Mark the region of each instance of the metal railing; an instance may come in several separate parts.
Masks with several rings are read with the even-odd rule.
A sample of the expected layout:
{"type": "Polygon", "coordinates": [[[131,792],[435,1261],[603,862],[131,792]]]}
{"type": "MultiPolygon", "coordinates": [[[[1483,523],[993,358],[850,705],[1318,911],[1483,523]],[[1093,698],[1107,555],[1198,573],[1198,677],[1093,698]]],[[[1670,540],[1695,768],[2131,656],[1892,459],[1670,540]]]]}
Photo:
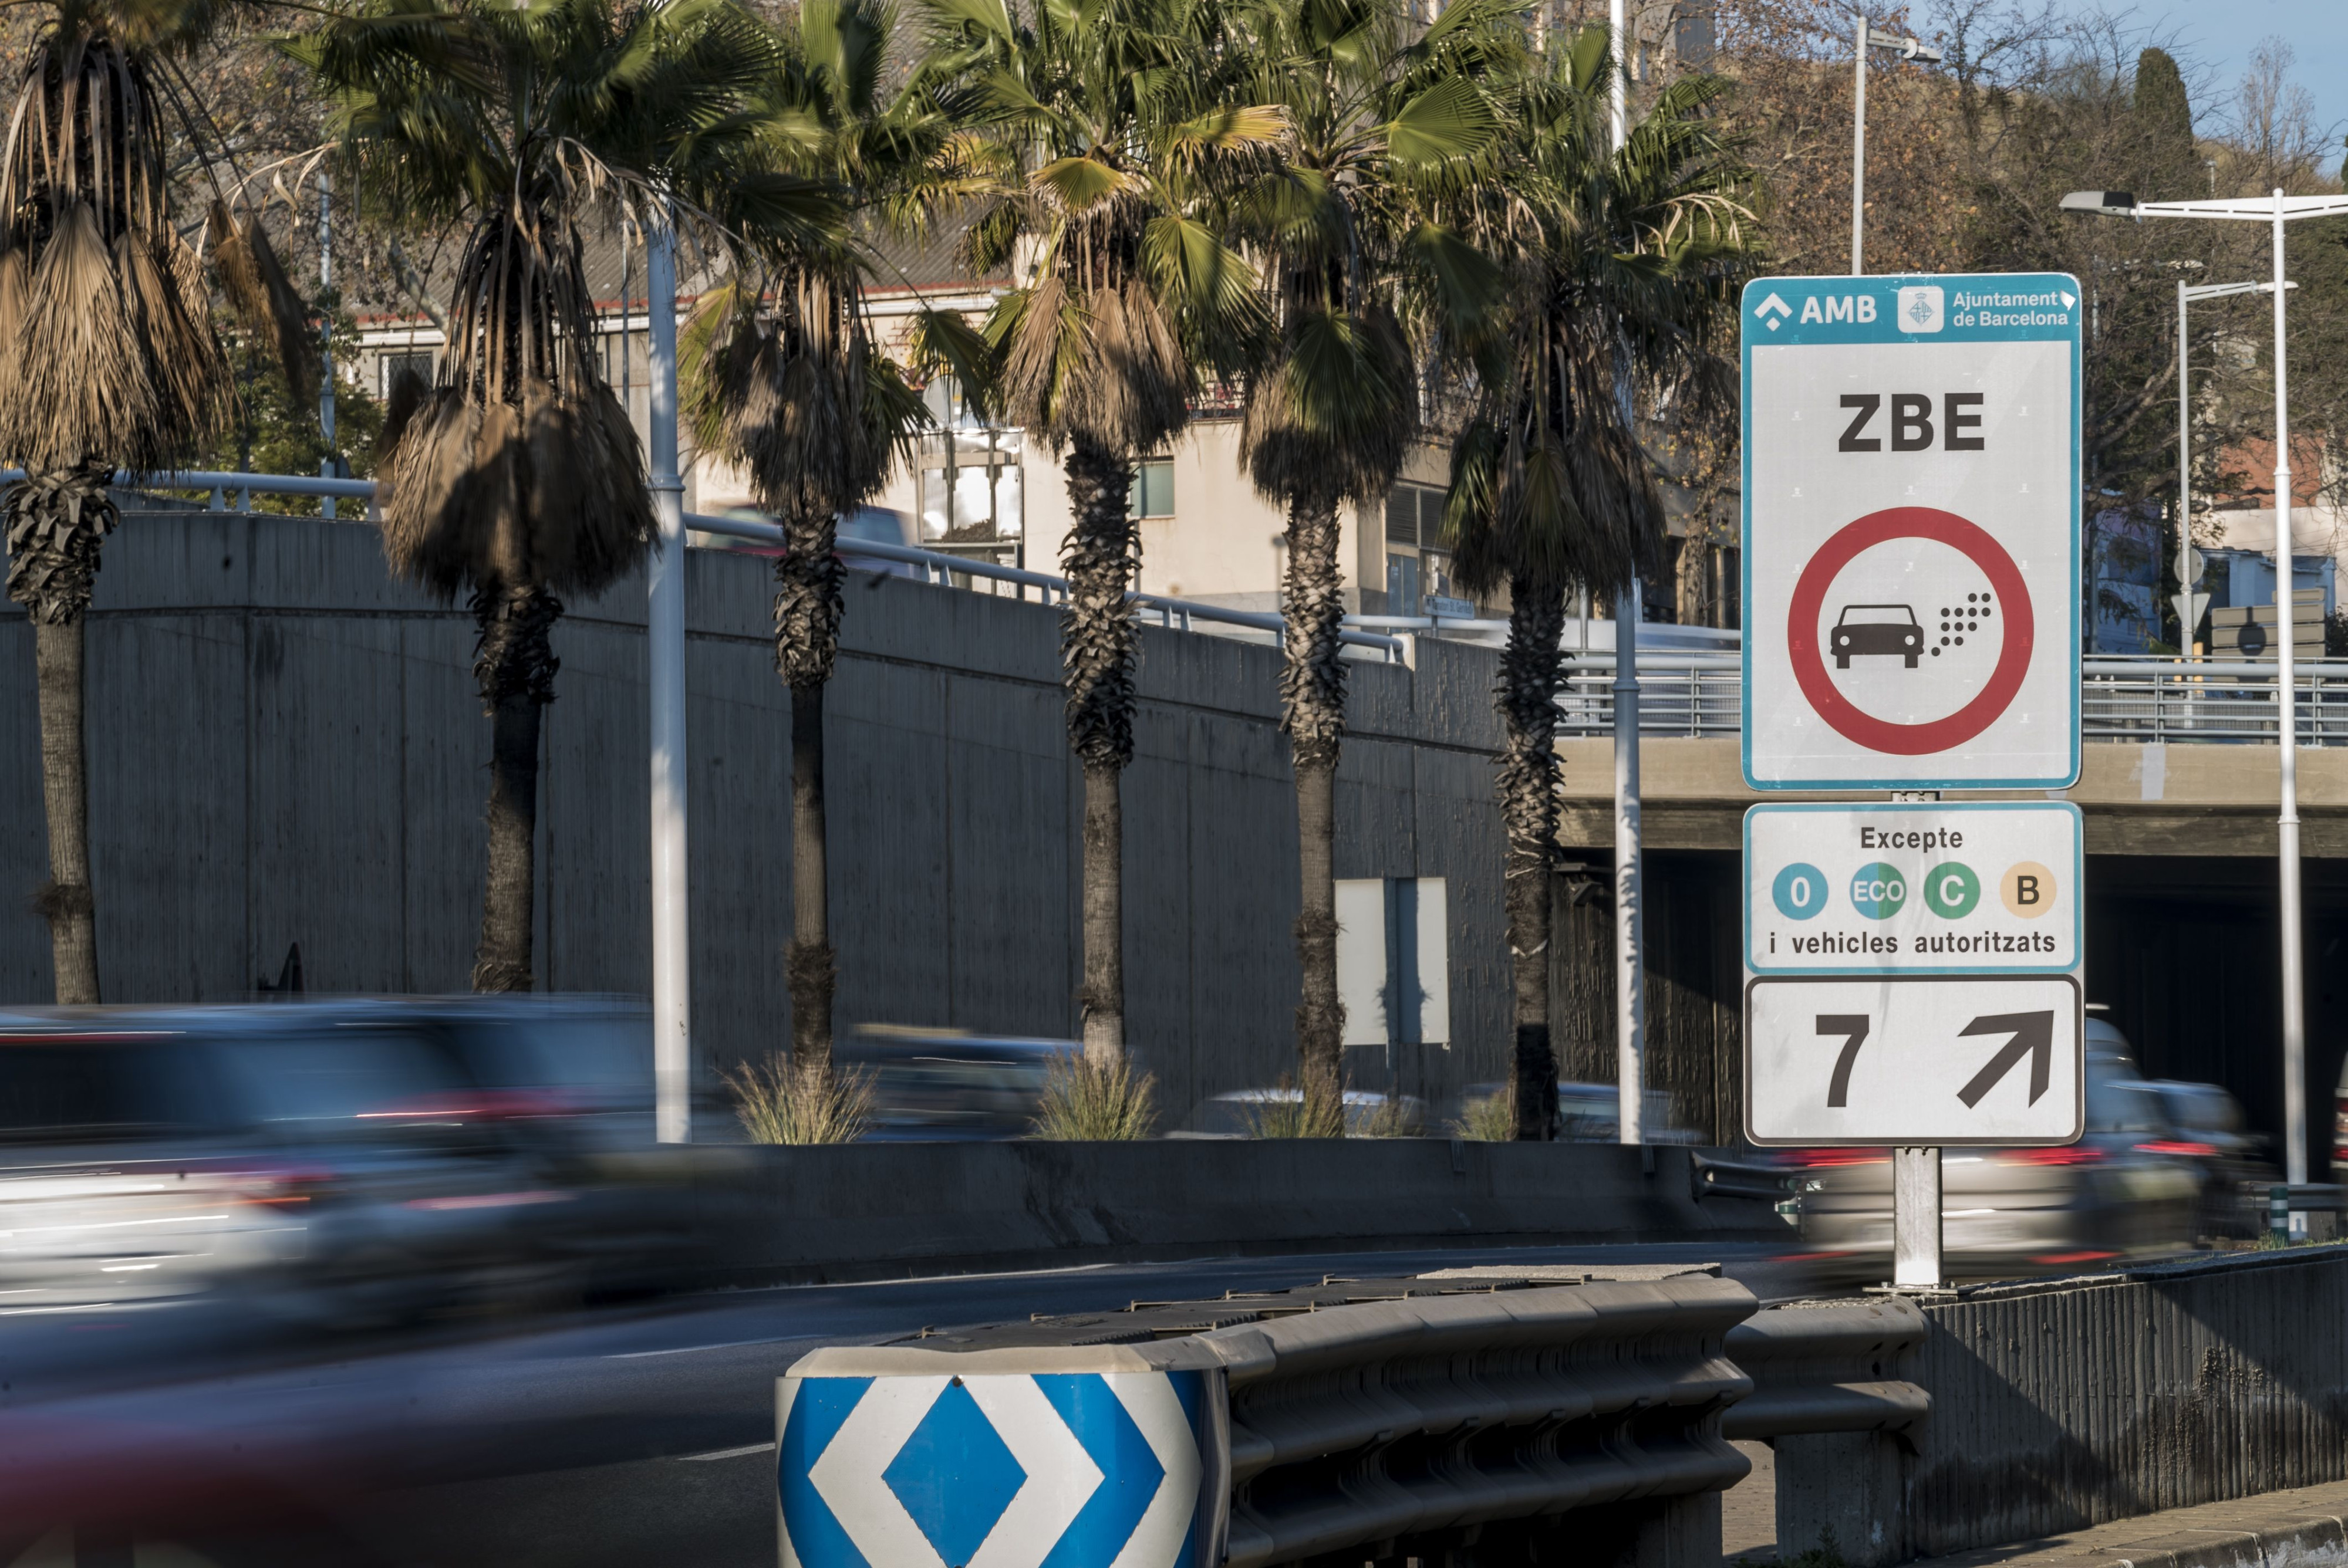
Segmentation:
{"type": "MultiPolygon", "coordinates": [[[[2082,661],[2082,726],[2085,736],[2096,740],[2202,743],[2273,743],[2278,733],[2277,664],[2237,661],[2090,656],[2082,661]]],[[[1735,738],[1741,730],[1742,678],[1740,661],[1734,656],[1681,653],[1642,654],[1639,658],[1642,733],[1659,736],[1735,738]]],[[[2297,661],[2294,672],[2296,736],[2301,746],[2348,745],[2348,660],[2297,661]]],[[[1557,700],[1560,736],[1605,738],[1612,730],[1614,658],[1606,652],[1574,657],[1557,700]]]]}
{"type": "Polygon", "coordinates": [[[1925,1389],[1900,1375],[1907,1355],[1924,1341],[1930,1327],[1922,1312],[1910,1300],[1889,1298],[1875,1301],[1780,1307],[1756,1313],[1728,1331],[1725,1342],[1725,1354],[1754,1379],[1754,1392],[1727,1410],[1722,1433],[1732,1439],[1760,1440],[1831,1432],[1911,1433],[1931,1417],[1931,1399],[1925,1389]]]}
{"type": "Polygon", "coordinates": [[[933,1562],[921,1551],[887,1552],[905,1533],[883,1476],[921,1502],[911,1524],[953,1521],[963,1535],[959,1560],[1175,1561],[1187,1540],[1198,1563],[1248,1568],[1290,1563],[1443,1562],[1469,1547],[1499,1560],[1509,1545],[1569,1540],[1575,1512],[1623,1504],[1661,1512],[1741,1481],[1750,1467],[1720,1436],[1722,1418],[1753,1386],[1723,1352],[1723,1337],[1754,1312],[1754,1296],[1736,1282],[1693,1274],[1676,1278],[1561,1285],[1537,1278],[1330,1279],[1320,1286],[924,1336],[880,1346],[818,1350],[795,1365],[778,1389],[779,1502],[785,1561],[821,1568],[858,1562],[933,1562]],[[1005,1508],[983,1480],[997,1453],[1059,1459],[1054,1477],[1068,1493],[1052,1512],[1005,1508]],[[1108,1440],[1131,1418],[1147,1444],[1108,1440]],[[1105,1383],[1125,1417],[1093,1390],[1105,1383]]]}
{"type": "MultiPolygon", "coordinates": [[[[1032,589],[1046,605],[1066,602],[1068,586],[1065,579],[1022,569],[904,546],[841,536],[836,547],[840,556],[913,568],[912,577],[940,586],[970,587],[986,581],[992,593],[1010,589],[1008,596],[1025,600],[1032,589]]],[[[1165,596],[1132,592],[1127,597],[1137,616],[1152,618],[1163,628],[1190,631],[1220,626],[1269,634],[1275,647],[1283,645],[1284,621],[1277,613],[1242,610],[1165,596]]],[[[778,547],[785,535],[778,524],[738,516],[686,515],[685,523],[691,529],[778,547]]],[[[1406,648],[1399,637],[1349,628],[1339,634],[1341,645],[1374,650],[1390,662],[1404,662],[1406,648]]]]}

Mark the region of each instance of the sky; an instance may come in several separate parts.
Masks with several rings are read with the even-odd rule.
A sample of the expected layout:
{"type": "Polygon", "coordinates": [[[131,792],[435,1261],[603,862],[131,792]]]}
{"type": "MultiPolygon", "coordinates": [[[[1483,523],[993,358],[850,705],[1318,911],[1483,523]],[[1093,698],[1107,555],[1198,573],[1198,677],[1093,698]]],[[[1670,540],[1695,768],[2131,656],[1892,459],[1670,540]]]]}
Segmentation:
{"type": "Polygon", "coordinates": [[[2057,0],[2057,9],[2131,10],[2154,41],[2170,41],[2208,76],[2205,87],[2197,77],[2196,119],[2204,132],[2216,128],[2214,110],[2222,115],[2222,97],[2231,92],[2247,67],[2250,51],[2267,37],[2279,36],[2290,42],[2297,56],[2293,76],[2313,97],[2317,120],[2335,149],[2326,167],[2337,170],[2341,136],[2348,134],[2348,0],[2132,0],[2106,5],[2092,0],[2057,0]]]}

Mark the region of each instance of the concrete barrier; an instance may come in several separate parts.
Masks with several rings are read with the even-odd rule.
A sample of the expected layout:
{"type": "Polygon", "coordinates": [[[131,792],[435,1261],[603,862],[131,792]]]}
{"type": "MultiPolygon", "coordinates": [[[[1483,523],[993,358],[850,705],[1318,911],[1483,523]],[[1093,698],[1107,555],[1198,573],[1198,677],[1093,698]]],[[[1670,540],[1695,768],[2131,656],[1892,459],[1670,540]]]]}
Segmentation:
{"type": "Polygon", "coordinates": [[[1323,1140],[871,1143],[800,1148],[732,1146],[656,1152],[625,1164],[637,1176],[687,1184],[711,1270],[729,1280],[839,1280],[943,1272],[1236,1255],[1394,1249],[1472,1243],[1503,1245],[1793,1239],[1766,1201],[1696,1195],[1688,1148],[1363,1139],[1323,1140]]]}
{"type": "Polygon", "coordinates": [[[1930,1423],[1907,1432],[1783,1437],[1776,1444],[1779,1550],[1788,1555],[1826,1543],[1858,1568],[2031,1539],[2140,1514],[2348,1478],[2348,1245],[2238,1254],[2077,1278],[1973,1287],[1922,1305],[1929,1332],[1881,1366],[1881,1375],[1912,1380],[1931,1395],[1930,1423]]]}

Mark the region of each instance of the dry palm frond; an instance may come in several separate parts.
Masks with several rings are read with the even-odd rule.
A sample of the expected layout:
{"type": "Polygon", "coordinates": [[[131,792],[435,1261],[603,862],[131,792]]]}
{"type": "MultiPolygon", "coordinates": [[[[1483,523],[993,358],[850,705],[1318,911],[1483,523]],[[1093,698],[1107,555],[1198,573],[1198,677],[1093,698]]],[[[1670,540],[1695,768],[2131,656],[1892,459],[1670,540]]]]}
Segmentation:
{"type": "Polygon", "coordinates": [[[1080,1051],[1069,1051],[1049,1064],[1039,1111],[1032,1125],[1037,1138],[1065,1141],[1133,1141],[1150,1137],[1156,1122],[1154,1074],[1136,1074],[1129,1060],[1122,1057],[1100,1063],[1080,1051]]]}
{"type": "Polygon", "coordinates": [[[1466,1102],[1461,1117],[1448,1124],[1453,1136],[1468,1141],[1509,1142],[1515,1137],[1515,1111],[1509,1093],[1501,1091],[1466,1102]]]}
{"type": "Polygon", "coordinates": [[[778,279],[768,305],[765,292],[738,280],[704,297],[686,333],[682,358],[688,417],[705,450],[719,451],[747,469],[761,501],[778,513],[837,512],[857,505],[880,484],[897,450],[897,431],[868,418],[868,381],[882,365],[864,330],[854,278],[801,267],[778,279]]]}
{"type": "Polygon", "coordinates": [[[119,456],[138,467],[154,466],[157,400],[149,378],[149,358],[139,342],[115,272],[114,257],[88,203],[75,202],[64,209],[31,276],[26,309],[14,356],[14,395],[0,406],[0,447],[35,471],[73,466],[90,455],[119,456]]]}
{"type": "Polygon", "coordinates": [[[240,220],[222,200],[215,200],[210,213],[211,249],[225,294],[248,329],[266,337],[281,364],[296,405],[306,405],[315,395],[315,343],[307,309],[276,257],[257,213],[240,220]]]}
{"type": "Polygon", "coordinates": [[[1174,324],[1146,285],[1135,278],[1086,290],[1072,287],[1055,272],[1005,302],[1012,307],[997,318],[1004,341],[1000,389],[1007,422],[1037,430],[1061,446],[1082,441],[1112,452],[1147,451],[1183,427],[1193,375],[1174,324]]]}
{"type": "Polygon", "coordinates": [[[845,1143],[860,1138],[870,1122],[874,1088],[869,1073],[833,1071],[828,1063],[798,1064],[778,1051],[765,1063],[745,1063],[719,1074],[736,1098],[736,1113],[753,1143],[796,1145],[845,1143]]]}
{"type": "Polygon", "coordinates": [[[544,212],[499,209],[476,228],[458,270],[452,348],[439,383],[399,427],[393,488],[383,508],[382,532],[394,569],[450,600],[465,588],[534,583],[563,594],[598,594],[635,565],[654,534],[640,444],[592,359],[590,305],[575,228],[544,212]]]}
{"type": "Polygon", "coordinates": [[[59,471],[92,463],[148,469],[165,466],[223,422],[231,403],[229,374],[185,247],[171,226],[162,160],[164,133],[140,59],[86,17],[57,22],[37,36],[26,59],[0,174],[0,455],[38,471],[59,471]]]}
{"type": "Polygon", "coordinates": [[[432,395],[431,384],[411,368],[404,367],[396,375],[386,399],[382,420],[374,452],[375,465],[378,474],[388,477],[395,471],[400,442],[410,422],[432,395]]]}

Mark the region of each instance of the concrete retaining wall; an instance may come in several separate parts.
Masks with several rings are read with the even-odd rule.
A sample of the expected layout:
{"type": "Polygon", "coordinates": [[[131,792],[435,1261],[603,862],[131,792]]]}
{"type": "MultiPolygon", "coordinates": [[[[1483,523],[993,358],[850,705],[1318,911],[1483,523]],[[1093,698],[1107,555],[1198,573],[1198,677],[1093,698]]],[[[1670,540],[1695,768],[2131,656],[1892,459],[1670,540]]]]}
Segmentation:
{"type": "MultiPolygon", "coordinates": [[[[372,528],[253,514],[133,514],[108,545],[88,634],[91,810],[102,979],[109,1000],[240,999],[299,941],[314,991],[462,989],[478,931],[489,728],[474,690],[471,618],[389,579],[372,528]]],[[[841,1026],[877,1020],[1066,1038],[1076,1030],[1080,779],[1065,745],[1054,610],[896,579],[853,578],[830,715],[831,879],[841,1026]]],[[[1297,888],[1292,781],[1277,724],[1277,653],[1266,645],[1146,629],[1136,761],[1126,780],[1128,1035],[1177,1115],[1196,1098],[1292,1071],[1297,888]]],[[[1411,668],[1356,665],[1338,797],[1337,876],[1448,877],[1452,1043],[1402,1050],[1403,1086],[1434,1094],[1500,1076],[1509,1011],[1489,650],[1436,643],[1411,668]]],[[[787,697],[771,667],[767,560],[697,549],[687,557],[695,1022],[704,1069],[761,1053],[788,1040],[781,954],[790,923],[787,697]]],[[[649,987],[643,583],[635,579],[568,612],[552,635],[561,669],[544,729],[538,976],[547,988],[642,992],[649,987]]],[[[29,637],[13,605],[0,618],[0,808],[22,829],[1,843],[0,1004],[51,997],[46,930],[24,900],[46,876],[29,637]]],[[[1356,1082],[1385,1082],[1383,1049],[1354,1062],[1356,1082]]]]}
{"type": "Polygon", "coordinates": [[[1134,1143],[986,1143],[706,1148],[680,1153],[665,1170],[692,1183],[703,1235],[718,1243],[727,1279],[844,1279],[949,1271],[1306,1251],[1370,1251],[1475,1242],[1502,1245],[1771,1239],[1789,1234],[1765,1202],[1693,1197],[1689,1149],[1583,1144],[1509,1144],[1424,1140],[1165,1140],[1134,1143]]]}
{"type": "Polygon", "coordinates": [[[1909,1451],[1896,1440],[1870,1436],[1787,1439],[1778,1442],[1779,1543],[1787,1555],[1818,1545],[1826,1535],[1852,1564],[1885,1563],[2032,1539],[2119,1518],[2348,1478],[2348,1245],[2231,1255],[2095,1277],[1990,1287],[1925,1307],[1932,1330],[1898,1371],[1930,1391],[1932,1415],[1909,1451]]]}

